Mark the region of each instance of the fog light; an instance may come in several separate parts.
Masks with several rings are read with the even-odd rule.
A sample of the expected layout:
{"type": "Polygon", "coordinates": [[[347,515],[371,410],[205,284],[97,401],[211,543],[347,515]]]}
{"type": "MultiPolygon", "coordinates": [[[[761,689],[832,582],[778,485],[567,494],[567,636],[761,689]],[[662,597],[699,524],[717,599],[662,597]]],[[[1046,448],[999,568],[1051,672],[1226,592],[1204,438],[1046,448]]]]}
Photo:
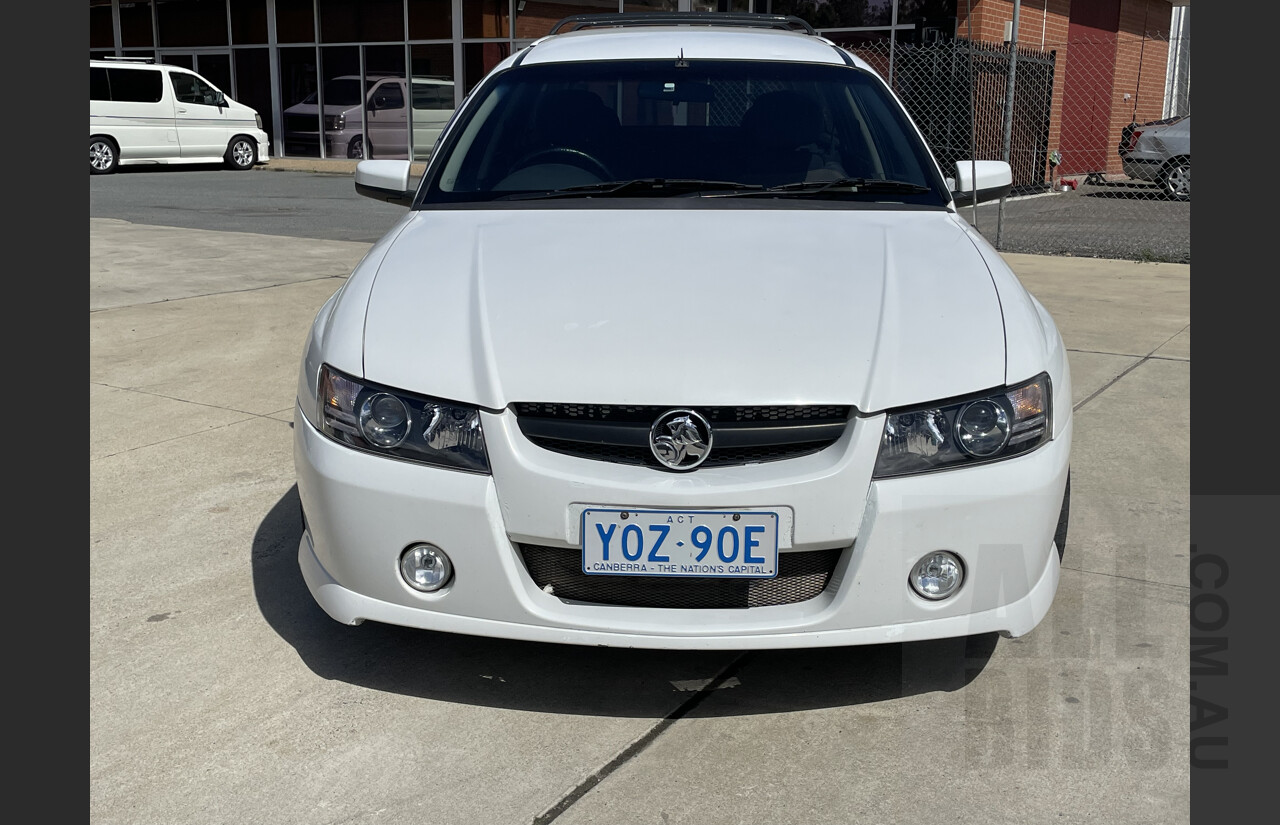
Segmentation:
{"type": "Polygon", "coordinates": [[[930,554],[921,559],[914,568],[909,578],[909,583],[916,593],[927,599],[934,600],[944,599],[954,594],[962,584],[964,577],[963,565],[958,557],[946,551],[939,551],[930,554]]]}
{"type": "Polygon", "coordinates": [[[451,578],[453,569],[452,564],[447,554],[439,548],[429,544],[415,544],[407,549],[402,555],[400,561],[400,571],[406,583],[416,590],[423,592],[433,592],[444,586],[451,578]]]}

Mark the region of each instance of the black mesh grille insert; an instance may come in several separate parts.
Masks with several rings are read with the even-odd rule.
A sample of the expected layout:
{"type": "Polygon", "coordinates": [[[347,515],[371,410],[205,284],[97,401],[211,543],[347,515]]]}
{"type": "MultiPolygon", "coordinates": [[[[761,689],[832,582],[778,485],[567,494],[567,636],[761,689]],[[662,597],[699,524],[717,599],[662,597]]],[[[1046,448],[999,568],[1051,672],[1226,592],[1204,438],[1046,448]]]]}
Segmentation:
{"type": "Polygon", "coordinates": [[[605,605],[683,609],[746,608],[792,604],[817,597],[826,588],[842,550],[837,548],[779,554],[779,573],[774,579],[682,578],[642,576],[587,575],[581,571],[581,550],[574,548],[559,548],[520,544],[519,549],[533,581],[541,590],[551,585],[552,595],[565,599],[605,605]]]}
{"type": "MultiPolygon", "coordinates": [[[[597,444],[560,441],[535,437],[530,439],[535,444],[543,448],[576,456],[615,463],[659,467],[649,447],[631,447],[623,445],[597,444]]],[[[700,467],[730,466],[798,457],[820,451],[833,442],[823,441],[750,448],[725,448],[713,450],[700,467]]]]}
{"type": "MultiPolygon", "coordinates": [[[[848,405],[730,406],[693,408],[709,422],[713,433],[713,447],[701,467],[720,467],[793,458],[818,452],[836,442],[847,424],[851,409],[848,405]]],[[[650,428],[661,415],[675,407],[552,403],[518,403],[511,405],[524,436],[541,448],[586,459],[661,468],[649,445],[650,428]]]]}
{"type": "MultiPolygon", "coordinates": [[[[641,423],[648,426],[662,413],[677,406],[643,405],[645,406],[548,403],[516,403],[511,406],[518,416],[534,418],[567,419],[641,423]]],[[[777,405],[773,406],[741,406],[695,407],[711,423],[741,421],[801,421],[819,419],[842,420],[847,419],[850,409],[848,405],[800,405],[788,406],[777,405]]]]}

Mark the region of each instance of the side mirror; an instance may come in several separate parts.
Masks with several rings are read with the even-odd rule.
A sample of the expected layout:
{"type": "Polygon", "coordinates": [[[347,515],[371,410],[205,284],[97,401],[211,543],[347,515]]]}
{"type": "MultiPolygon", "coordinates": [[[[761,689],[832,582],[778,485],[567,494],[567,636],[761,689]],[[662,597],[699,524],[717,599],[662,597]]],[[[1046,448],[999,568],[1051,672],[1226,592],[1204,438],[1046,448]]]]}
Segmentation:
{"type": "Polygon", "coordinates": [[[406,206],[411,206],[415,193],[414,189],[410,188],[411,162],[407,160],[364,160],[357,164],[355,172],[355,188],[358,194],[381,201],[406,206]]]}
{"type": "Polygon", "coordinates": [[[1005,197],[1012,188],[1012,173],[1010,164],[1004,161],[982,160],[961,160],[956,163],[956,174],[954,178],[948,177],[947,181],[952,190],[952,196],[957,206],[966,206],[998,199],[1005,197]]]}
{"type": "Polygon", "coordinates": [[[220,91],[215,93],[214,103],[217,107],[222,108],[227,105],[225,95],[220,91]]]}

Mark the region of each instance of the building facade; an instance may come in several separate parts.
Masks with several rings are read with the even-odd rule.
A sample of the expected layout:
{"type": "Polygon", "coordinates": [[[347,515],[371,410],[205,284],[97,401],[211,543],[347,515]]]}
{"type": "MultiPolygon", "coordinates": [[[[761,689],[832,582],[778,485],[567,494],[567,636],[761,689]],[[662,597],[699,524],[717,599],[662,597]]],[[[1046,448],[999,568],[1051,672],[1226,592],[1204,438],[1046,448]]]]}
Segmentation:
{"type": "MultiPolygon", "coordinates": [[[[793,14],[806,20],[824,35],[871,60],[893,83],[898,49],[959,37],[1007,49],[1016,15],[1018,48],[1051,68],[1040,74],[1053,79],[1047,107],[1049,146],[1058,147],[1065,159],[1061,172],[1119,172],[1114,146],[1125,124],[1160,118],[1170,107],[1165,94],[1167,75],[1189,91],[1189,50],[1175,49],[1181,68],[1171,70],[1169,46],[1173,4],[1165,0],[594,0],[90,0],[90,57],[145,58],[195,69],[235,99],[260,111],[275,156],[366,157],[428,157],[439,126],[477,82],[502,59],[551,30],[557,21],[572,15],[606,12],[736,11],[793,14]]],[[[975,110],[974,119],[997,120],[1004,115],[995,104],[975,110]]],[[[1001,150],[978,141],[988,157],[1001,150]]]]}

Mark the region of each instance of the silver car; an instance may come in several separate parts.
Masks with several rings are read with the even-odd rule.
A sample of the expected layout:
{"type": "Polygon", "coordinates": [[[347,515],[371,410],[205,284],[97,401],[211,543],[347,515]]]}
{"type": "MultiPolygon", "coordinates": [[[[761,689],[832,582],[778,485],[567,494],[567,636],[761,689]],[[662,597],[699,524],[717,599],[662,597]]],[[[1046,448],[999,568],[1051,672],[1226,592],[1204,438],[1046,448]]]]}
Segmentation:
{"type": "Polygon", "coordinates": [[[1158,183],[1166,195],[1176,200],[1189,201],[1191,196],[1190,127],[1190,115],[1173,120],[1132,127],[1120,148],[1124,173],[1131,178],[1158,183]]]}

